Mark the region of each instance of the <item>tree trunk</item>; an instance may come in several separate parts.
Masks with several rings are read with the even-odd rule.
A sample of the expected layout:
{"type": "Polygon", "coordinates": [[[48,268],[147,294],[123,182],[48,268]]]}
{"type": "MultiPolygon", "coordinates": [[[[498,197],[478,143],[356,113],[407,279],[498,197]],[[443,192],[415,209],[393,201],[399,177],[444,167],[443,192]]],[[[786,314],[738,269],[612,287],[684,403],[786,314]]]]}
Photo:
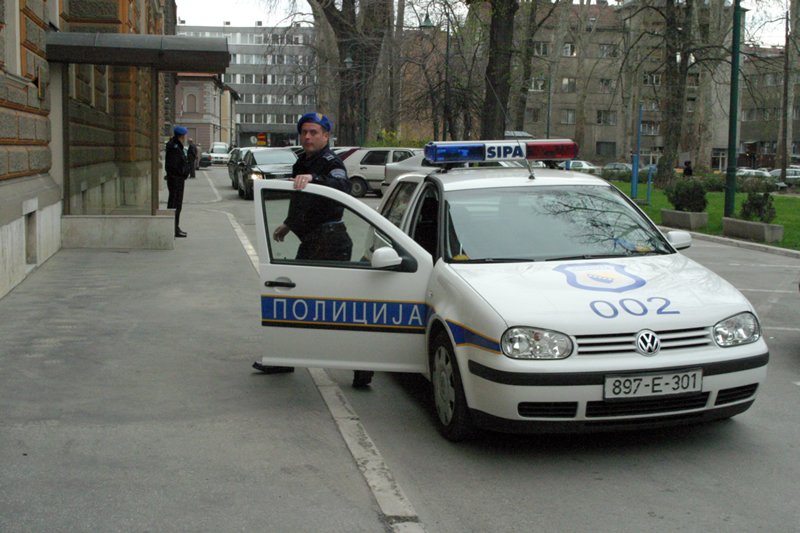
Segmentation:
{"type": "Polygon", "coordinates": [[[508,98],[510,90],[510,72],[513,40],[514,16],[519,7],[517,0],[492,0],[492,12],[490,30],[488,63],[486,68],[484,101],[481,116],[481,138],[486,139],[504,139],[507,112],[508,98]]]}
{"type": "Polygon", "coordinates": [[[664,91],[665,95],[662,110],[662,132],[664,143],[664,153],[658,163],[656,183],[662,186],[670,182],[673,177],[673,169],[678,157],[685,105],[686,83],[692,46],[690,34],[692,26],[694,6],[693,0],[685,0],[685,3],[679,3],[674,0],[666,0],[665,13],[665,46],[664,91]]]}

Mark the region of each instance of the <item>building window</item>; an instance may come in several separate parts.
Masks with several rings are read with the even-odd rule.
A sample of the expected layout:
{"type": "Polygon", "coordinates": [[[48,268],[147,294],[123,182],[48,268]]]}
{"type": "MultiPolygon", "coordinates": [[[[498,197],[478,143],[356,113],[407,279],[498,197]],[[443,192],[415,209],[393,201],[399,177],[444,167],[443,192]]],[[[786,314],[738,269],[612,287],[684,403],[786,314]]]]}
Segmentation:
{"type": "Polygon", "coordinates": [[[686,102],[685,108],[685,112],[689,113],[693,113],[695,111],[696,99],[694,98],[688,98],[686,102]]]}
{"type": "Polygon", "coordinates": [[[600,79],[599,82],[600,88],[600,92],[606,94],[610,94],[614,93],[616,86],[616,80],[612,79],[600,79]]]}
{"type": "Polygon", "coordinates": [[[541,121],[541,108],[527,108],[526,111],[526,121],[530,123],[537,123],[541,121]]]}
{"type": "Polygon", "coordinates": [[[659,105],[657,100],[643,100],[641,104],[642,104],[644,112],[645,111],[654,112],[658,112],[659,110],[659,105]]]}
{"type": "Polygon", "coordinates": [[[642,121],[641,126],[641,131],[642,135],[649,136],[658,136],[660,133],[660,122],[656,121],[642,121]]]}
{"type": "Polygon", "coordinates": [[[643,84],[646,86],[661,86],[661,73],[644,73],[643,84]]]}
{"type": "Polygon", "coordinates": [[[188,94],[186,98],[186,112],[193,113],[197,112],[197,97],[193,94],[188,94]]]}
{"type": "Polygon", "coordinates": [[[619,54],[617,45],[612,44],[600,44],[598,48],[599,58],[616,58],[619,54]]]}
{"type": "Polygon", "coordinates": [[[560,124],[575,124],[576,120],[576,113],[574,109],[562,109],[560,113],[560,124]]]}
{"type": "Polygon", "coordinates": [[[567,93],[572,93],[576,92],[576,78],[567,77],[562,78],[561,87],[562,92],[567,93]]]}
{"type": "Polygon", "coordinates": [[[600,141],[596,142],[596,155],[607,158],[616,158],[616,142],[600,141]]]}
{"type": "Polygon", "coordinates": [[[698,73],[691,73],[687,75],[687,87],[694,88],[698,87],[699,85],[700,74],[698,73]]]}
{"type": "Polygon", "coordinates": [[[562,57],[577,57],[577,49],[575,44],[567,42],[563,44],[562,51],[562,57]]]}
{"type": "Polygon", "coordinates": [[[545,57],[549,55],[549,43],[544,41],[536,41],[533,45],[533,55],[537,57],[545,57]]]}
{"type": "Polygon", "coordinates": [[[597,110],[596,118],[597,117],[596,123],[599,125],[616,125],[617,117],[616,111],[606,110],[597,110]]]}

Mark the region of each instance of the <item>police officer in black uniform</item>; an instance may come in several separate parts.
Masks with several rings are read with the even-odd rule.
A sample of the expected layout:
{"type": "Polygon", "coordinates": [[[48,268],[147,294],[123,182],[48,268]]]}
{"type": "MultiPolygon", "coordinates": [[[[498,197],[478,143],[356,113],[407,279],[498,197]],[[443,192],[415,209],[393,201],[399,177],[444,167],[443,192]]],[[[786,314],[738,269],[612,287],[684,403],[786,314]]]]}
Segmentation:
{"type": "Polygon", "coordinates": [[[183,200],[185,182],[190,172],[189,161],[184,146],[188,131],[184,126],[174,126],[174,136],[166,143],[165,162],[166,181],[169,193],[167,207],[175,210],[174,234],[176,238],[185,238],[188,234],[182,231],[179,226],[183,200]]]}
{"type": "MultiPolygon", "coordinates": [[[[297,235],[301,242],[295,259],[349,261],[351,257],[352,243],[342,219],[344,208],[337,202],[321,197],[300,192],[309,183],[327,186],[349,193],[351,186],[343,162],[330,150],[329,143],[331,124],[327,117],[318,113],[307,113],[300,118],[297,127],[303,150],[293,167],[294,192],[291,198],[288,215],[284,222],[274,230],[273,239],[281,242],[290,230],[297,235]]],[[[354,371],[353,386],[358,388],[369,386],[374,373],[370,371],[354,371]]],[[[252,367],[266,373],[293,372],[293,367],[267,366],[257,362],[252,367]]]]}

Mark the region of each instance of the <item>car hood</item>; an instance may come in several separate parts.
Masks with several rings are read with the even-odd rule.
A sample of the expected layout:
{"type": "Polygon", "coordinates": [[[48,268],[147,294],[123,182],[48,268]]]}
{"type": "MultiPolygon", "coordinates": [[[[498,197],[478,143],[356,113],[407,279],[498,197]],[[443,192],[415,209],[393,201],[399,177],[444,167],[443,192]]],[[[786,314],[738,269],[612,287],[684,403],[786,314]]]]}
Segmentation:
{"type": "Polygon", "coordinates": [[[290,175],[292,174],[292,165],[284,164],[264,164],[252,167],[262,173],[267,174],[290,175]]]}
{"type": "Polygon", "coordinates": [[[552,329],[571,334],[595,334],[636,331],[646,328],[657,330],[713,326],[717,321],[743,311],[753,311],[752,306],[732,285],[709,270],[680,254],[579,261],[491,264],[467,264],[451,263],[452,270],[477,292],[479,296],[495,309],[508,326],[523,325],[552,329]]]}

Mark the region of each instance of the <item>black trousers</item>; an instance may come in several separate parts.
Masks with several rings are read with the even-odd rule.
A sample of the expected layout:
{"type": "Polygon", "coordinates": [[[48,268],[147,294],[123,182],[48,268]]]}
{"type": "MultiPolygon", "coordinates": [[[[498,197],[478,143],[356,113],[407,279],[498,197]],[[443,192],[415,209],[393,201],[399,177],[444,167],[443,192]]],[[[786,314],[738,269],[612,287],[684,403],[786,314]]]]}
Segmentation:
{"type": "Polygon", "coordinates": [[[348,234],[344,222],[336,224],[324,224],[313,230],[308,234],[304,235],[297,252],[296,259],[317,260],[351,261],[352,241],[348,234]]]}
{"type": "Polygon", "coordinates": [[[169,193],[168,199],[167,208],[171,209],[175,209],[175,226],[176,232],[179,227],[180,215],[182,208],[184,194],[185,182],[186,178],[180,177],[172,177],[168,176],[166,179],[169,193]]]}
{"type": "Polygon", "coordinates": [[[196,167],[196,158],[189,158],[188,161],[189,161],[190,169],[190,173],[189,177],[194,178],[196,177],[195,173],[196,167]]]}

